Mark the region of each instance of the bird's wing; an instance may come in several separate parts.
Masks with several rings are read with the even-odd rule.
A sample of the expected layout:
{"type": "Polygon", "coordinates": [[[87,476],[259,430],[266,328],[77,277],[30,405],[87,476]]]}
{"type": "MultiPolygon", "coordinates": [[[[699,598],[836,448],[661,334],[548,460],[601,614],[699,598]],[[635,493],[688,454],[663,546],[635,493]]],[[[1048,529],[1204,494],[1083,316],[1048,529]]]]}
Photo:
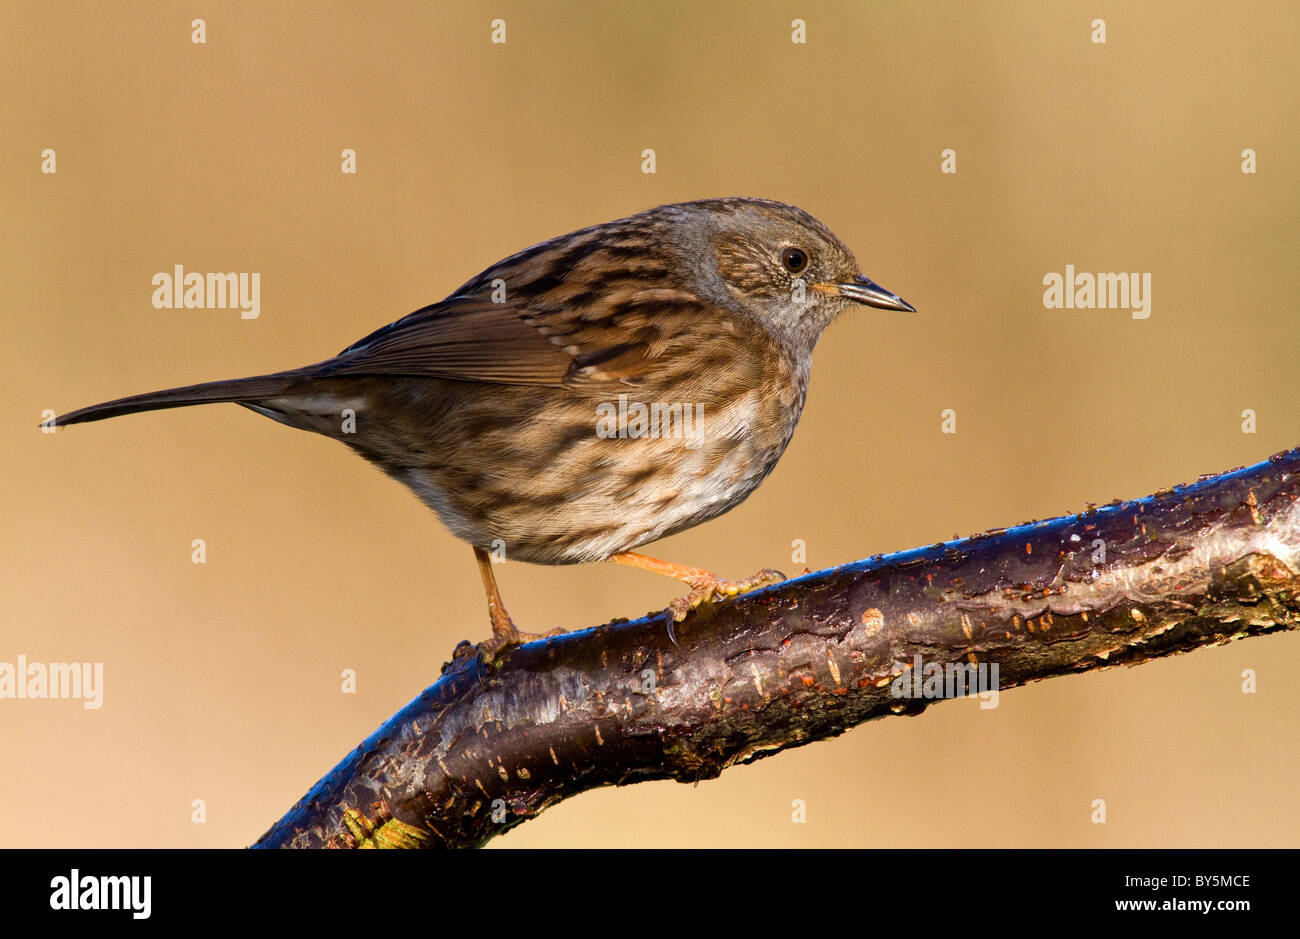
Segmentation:
{"type": "Polygon", "coordinates": [[[740,324],[688,293],[676,289],[638,286],[615,287],[594,298],[573,297],[570,303],[523,302],[520,298],[499,304],[481,296],[455,296],[415,312],[367,336],[319,367],[318,375],[398,375],[533,386],[588,387],[605,384],[634,385],[678,370],[680,353],[698,344],[728,337],[735,342],[740,324]]]}

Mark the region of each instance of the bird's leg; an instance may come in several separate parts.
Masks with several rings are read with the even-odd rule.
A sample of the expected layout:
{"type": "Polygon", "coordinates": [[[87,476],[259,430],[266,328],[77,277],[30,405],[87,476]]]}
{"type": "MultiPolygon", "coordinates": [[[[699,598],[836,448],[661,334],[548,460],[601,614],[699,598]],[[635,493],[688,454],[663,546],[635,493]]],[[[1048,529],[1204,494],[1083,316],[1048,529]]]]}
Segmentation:
{"type": "Polygon", "coordinates": [[[544,634],[527,633],[517,629],[506,610],[496,583],[491,560],[487,552],[475,546],[474,552],[487,597],[489,614],[493,633],[491,638],[480,643],[477,647],[485,661],[490,661],[503,649],[529,641],[561,634],[565,631],[558,628],[544,634]]]}
{"type": "Polygon", "coordinates": [[[673,601],[669,607],[675,621],[680,622],[690,610],[715,598],[730,597],[785,580],[785,574],[771,569],[764,569],[745,579],[734,581],[723,580],[716,574],[708,570],[658,559],[632,552],[623,552],[612,556],[609,560],[680,580],[693,588],[690,593],[673,601]]]}

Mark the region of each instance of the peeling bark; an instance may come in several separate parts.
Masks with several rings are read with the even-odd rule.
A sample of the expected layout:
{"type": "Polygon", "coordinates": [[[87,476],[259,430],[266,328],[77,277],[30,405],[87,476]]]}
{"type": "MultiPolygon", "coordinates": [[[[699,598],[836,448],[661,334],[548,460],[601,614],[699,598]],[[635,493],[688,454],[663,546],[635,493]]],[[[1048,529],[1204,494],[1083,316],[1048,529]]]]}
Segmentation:
{"type": "Polygon", "coordinates": [[[922,710],[937,699],[916,696],[915,666],[994,665],[1000,690],[1045,678],[1151,659],[1300,625],[1300,453],[1297,448],[1263,462],[1139,499],[815,572],[733,600],[702,606],[675,627],[664,613],[527,643],[486,667],[464,642],[440,679],[365,740],[256,843],[255,847],[459,847],[480,845],[569,796],[599,786],[670,777],[685,782],[715,777],[728,767],[833,735],[870,719],[922,710]]]}

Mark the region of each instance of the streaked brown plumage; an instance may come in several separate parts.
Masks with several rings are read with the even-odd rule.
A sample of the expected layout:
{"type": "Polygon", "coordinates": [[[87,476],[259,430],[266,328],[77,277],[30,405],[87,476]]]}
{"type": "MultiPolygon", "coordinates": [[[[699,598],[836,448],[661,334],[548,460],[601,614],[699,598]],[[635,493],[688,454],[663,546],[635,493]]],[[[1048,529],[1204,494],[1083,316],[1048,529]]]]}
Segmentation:
{"type": "Polygon", "coordinates": [[[668,205],[552,239],[504,259],[441,300],[376,331],[327,361],[290,371],[134,396],[71,412],[56,419],[59,426],[139,411],[219,401],[234,401],[286,424],[339,439],[413,490],[453,532],[474,546],[489,594],[495,636],[488,651],[519,638],[500,603],[485,552],[503,546],[508,559],[554,564],[614,559],[677,576],[696,588],[673,608],[676,614],[718,592],[731,593],[750,584],[721,582],[707,571],[656,562],[628,552],[633,548],[717,516],[741,502],[771,471],[791,438],[803,406],[814,344],[836,315],[857,303],[904,311],[912,307],[862,276],[850,251],[826,227],[802,210],[775,201],[734,198],[668,205]],[[660,417],[676,404],[697,417],[693,437],[684,433],[612,437],[598,430],[598,416],[616,408],[623,404],[659,406],[660,417]],[[355,413],[355,429],[343,420],[347,408],[355,413]]]}

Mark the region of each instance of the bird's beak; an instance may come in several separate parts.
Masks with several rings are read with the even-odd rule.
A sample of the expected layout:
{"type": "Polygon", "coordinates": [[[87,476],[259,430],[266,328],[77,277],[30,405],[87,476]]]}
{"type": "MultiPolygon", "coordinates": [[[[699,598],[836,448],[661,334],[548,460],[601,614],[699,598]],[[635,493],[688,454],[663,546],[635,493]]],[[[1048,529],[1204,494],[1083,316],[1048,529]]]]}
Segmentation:
{"type": "Polygon", "coordinates": [[[915,308],[895,294],[880,286],[863,275],[856,275],[851,283],[842,283],[825,285],[828,290],[832,290],[847,298],[876,308],[910,312],[916,312],[915,308]]]}

